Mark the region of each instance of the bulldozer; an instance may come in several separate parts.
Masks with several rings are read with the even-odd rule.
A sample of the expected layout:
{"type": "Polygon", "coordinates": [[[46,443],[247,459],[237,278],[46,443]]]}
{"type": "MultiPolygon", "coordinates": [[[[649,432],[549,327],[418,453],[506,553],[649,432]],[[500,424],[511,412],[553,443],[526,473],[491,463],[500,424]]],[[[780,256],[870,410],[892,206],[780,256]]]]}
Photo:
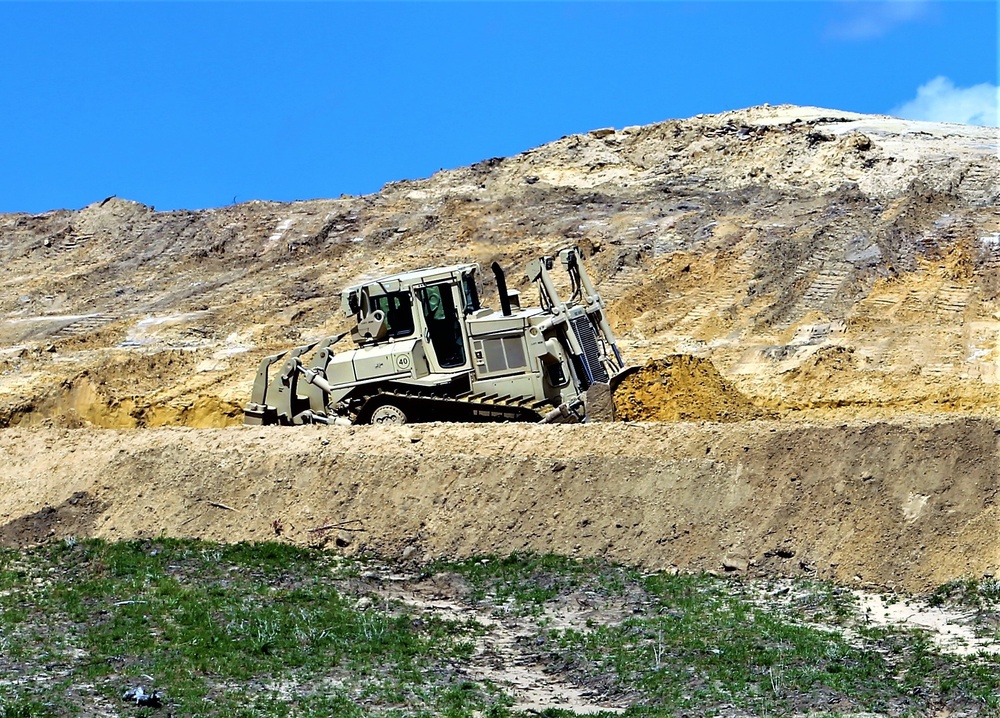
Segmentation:
{"type": "Polygon", "coordinates": [[[249,404],[245,408],[245,425],[358,424],[401,424],[434,421],[569,423],[613,419],[612,387],[628,372],[606,316],[605,305],[583,265],[583,253],[575,246],[550,256],[533,259],[527,266],[528,280],[538,287],[538,307],[522,307],[518,290],[508,290],[505,273],[497,262],[491,263],[498,293],[499,311],[482,306],[480,266],[473,263],[418,270],[370,280],[341,291],[341,311],[356,321],[352,330],[264,358],[260,363],[249,404]],[[558,261],[568,274],[571,295],[565,301],[559,296],[551,272],[558,261]],[[335,349],[349,334],[352,347],[336,353],[335,349]]]}

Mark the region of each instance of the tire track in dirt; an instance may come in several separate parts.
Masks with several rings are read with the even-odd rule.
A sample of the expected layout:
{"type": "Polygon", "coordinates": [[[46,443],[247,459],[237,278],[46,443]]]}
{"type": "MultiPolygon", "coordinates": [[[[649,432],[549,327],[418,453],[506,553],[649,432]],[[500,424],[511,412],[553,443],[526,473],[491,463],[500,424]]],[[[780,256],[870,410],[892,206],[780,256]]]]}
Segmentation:
{"type": "MultiPolygon", "coordinates": [[[[440,574],[424,581],[398,580],[383,587],[378,593],[384,598],[402,602],[410,608],[446,620],[478,623],[486,630],[476,639],[474,651],[469,663],[462,670],[465,676],[476,682],[488,681],[501,687],[516,700],[511,710],[522,712],[540,712],[548,708],[556,708],[580,715],[600,713],[623,713],[627,707],[626,703],[603,700],[585,687],[576,685],[557,672],[550,670],[532,652],[524,650],[525,642],[538,637],[539,623],[526,617],[497,615],[495,611],[478,610],[455,594],[451,587],[445,586],[448,575],[440,574]]],[[[586,621],[567,622],[565,612],[553,612],[548,618],[553,621],[550,626],[571,627],[586,630],[586,621]]]]}

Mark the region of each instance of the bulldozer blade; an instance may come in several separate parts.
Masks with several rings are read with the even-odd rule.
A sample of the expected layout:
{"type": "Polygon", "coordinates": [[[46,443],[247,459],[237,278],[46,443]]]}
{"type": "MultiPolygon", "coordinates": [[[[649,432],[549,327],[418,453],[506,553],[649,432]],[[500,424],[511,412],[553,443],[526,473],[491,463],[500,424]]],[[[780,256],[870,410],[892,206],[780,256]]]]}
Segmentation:
{"type": "Polygon", "coordinates": [[[610,377],[609,383],[596,383],[589,387],[586,393],[586,406],[587,420],[591,422],[614,421],[618,418],[615,413],[614,394],[622,381],[640,370],[642,366],[629,366],[610,377]]]}
{"type": "Polygon", "coordinates": [[[611,387],[608,383],[596,382],[587,389],[585,396],[586,416],[588,422],[614,421],[614,407],[611,387]]]}
{"type": "Polygon", "coordinates": [[[609,382],[612,395],[616,391],[619,385],[623,380],[636,373],[643,368],[642,365],[635,365],[626,367],[611,377],[609,382]]]}

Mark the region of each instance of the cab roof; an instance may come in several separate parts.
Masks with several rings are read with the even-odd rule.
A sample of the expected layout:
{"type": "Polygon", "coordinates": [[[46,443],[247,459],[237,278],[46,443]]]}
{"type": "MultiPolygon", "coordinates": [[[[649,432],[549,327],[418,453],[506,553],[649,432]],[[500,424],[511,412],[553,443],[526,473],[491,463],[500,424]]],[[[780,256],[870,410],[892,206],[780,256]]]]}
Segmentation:
{"type": "Polygon", "coordinates": [[[370,296],[380,296],[391,293],[406,291],[413,287],[442,282],[456,283],[465,275],[478,273],[480,269],[479,265],[475,263],[469,263],[439,267],[424,268],[402,273],[371,279],[348,287],[341,291],[341,301],[342,307],[347,315],[351,314],[349,297],[360,294],[363,289],[370,296]]]}
{"type": "Polygon", "coordinates": [[[440,267],[424,268],[402,273],[371,279],[344,289],[342,293],[347,294],[366,287],[372,295],[398,291],[419,285],[452,279],[457,279],[470,272],[479,272],[479,264],[470,263],[440,267]]]}

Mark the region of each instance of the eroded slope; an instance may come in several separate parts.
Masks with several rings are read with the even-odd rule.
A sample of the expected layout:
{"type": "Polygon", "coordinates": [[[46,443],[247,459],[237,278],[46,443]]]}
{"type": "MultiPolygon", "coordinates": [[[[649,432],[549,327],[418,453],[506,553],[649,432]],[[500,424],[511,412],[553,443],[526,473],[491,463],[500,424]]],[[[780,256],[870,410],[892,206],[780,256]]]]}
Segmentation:
{"type": "Polygon", "coordinates": [[[118,427],[181,424],[203,426],[237,423],[260,356],[343,328],[337,308],[337,290],[365,276],[456,261],[502,261],[516,285],[526,259],[570,242],[583,246],[613,315],[626,355],[635,362],[680,353],[708,359],[755,405],[783,416],[885,416],[905,412],[972,411],[995,414],[1000,403],[1000,221],[996,130],[912,122],[809,108],[767,107],[568,137],[511,158],[493,159],[421,180],[392,183],[376,195],[284,204],[253,202],[211,210],[165,213],[114,197],[75,211],[0,216],[0,424],[31,424],[51,418],[63,423],[118,427]]]}

